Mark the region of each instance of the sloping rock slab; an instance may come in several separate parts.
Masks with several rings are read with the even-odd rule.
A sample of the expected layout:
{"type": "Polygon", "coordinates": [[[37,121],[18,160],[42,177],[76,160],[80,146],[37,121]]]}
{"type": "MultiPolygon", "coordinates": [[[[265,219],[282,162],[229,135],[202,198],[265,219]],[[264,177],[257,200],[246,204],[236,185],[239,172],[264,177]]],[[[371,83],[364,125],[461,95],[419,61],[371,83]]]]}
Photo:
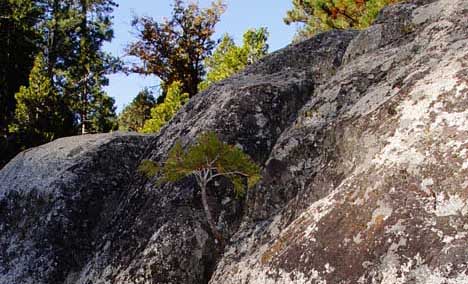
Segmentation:
{"type": "Polygon", "coordinates": [[[67,274],[80,268],[96,249],[95,245],[101,236],[103,228],[107,226],[114,209],[119,206],[121,196],[125,193],[141,156],[151,137],[132,134],[111,133],[106,134],[78,136],[59,139],[45,145],[22,152],[5,166],[0,172],[0,284],[14,284],[63,283],[67,274]]]}

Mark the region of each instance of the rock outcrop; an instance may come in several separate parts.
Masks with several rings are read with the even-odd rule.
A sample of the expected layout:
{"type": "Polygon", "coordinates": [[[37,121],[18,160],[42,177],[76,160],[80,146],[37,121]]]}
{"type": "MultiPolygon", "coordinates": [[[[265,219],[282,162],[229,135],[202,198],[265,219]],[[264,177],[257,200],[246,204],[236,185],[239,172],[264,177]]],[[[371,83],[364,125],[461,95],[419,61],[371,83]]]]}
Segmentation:
{"type": "Polygon", "coordinates": [[[155,283],[209,283],[213,284],[264,283],[468,283],[468,68],[468,2],[464,0],[413,0],[385,8],[373,26],[364,31],[334,31],[325,33],[267,56],[259,63],[195,96],[160,133],[152,137],[123,134],[66,138],[20,154],[0,172],[0,283],[138,284],[155,283]],[[221,180],[210,189],[211,206],[219,227],[229,242],[224,249],[214,242],[205,220],[196,184],[189,178],[178,183],[160,185],[139,175],[134,169],[142,158],[162,162],[177,138],[186,146],[205,130],[215,130],[225,142],[237,145],[263,166],[263,179],[242,201],[235,200],[230,183],[221,180]]]}
{"type": "Polygon", "coordinates": [[[139,158],[152,137],[139,135],[114,133],[110,134],[90,135],[59,139],[51,143],[22,152],[5,166],[0,172],[0,283],[5,284],[40,283],[63,283],[69,273],[81,268],[97,249],[96,244],[112,221],[114,211],[126,193],[128,185],[132,183],[134,171],[139,162],[139,158]]]}

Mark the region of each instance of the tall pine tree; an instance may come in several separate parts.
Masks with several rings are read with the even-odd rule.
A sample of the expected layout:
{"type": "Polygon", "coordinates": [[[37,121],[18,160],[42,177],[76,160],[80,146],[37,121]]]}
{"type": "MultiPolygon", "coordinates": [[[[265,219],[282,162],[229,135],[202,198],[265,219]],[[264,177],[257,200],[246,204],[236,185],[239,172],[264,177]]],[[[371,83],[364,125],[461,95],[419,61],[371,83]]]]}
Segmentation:
{"type": "Polygon", "coordinates": [[[33,123],[19,121],[20,113],[28,113],[25,109],[25,104],[34,101],[43,101],[36,105],[38,113],[48,113],[51,107],[45,103],[53,104],[58,97],[73,114],[73,123],[67,123],[68,128],[65,132],[57,125],[58,129],[48,129],[44,137],[36,139],[39,141],[48,141],[50,137],[55,137],[81,133],[80,128],[86,132],[105,132],[117,127],[114,102],[102,89],[109,83],[105,75],[114,72],[119,65],[119,61],[102,51],[102,45],[112,39],[112,12],[116,5],[115,1],[104,0],[0,0],[0,167],[20,149],[33,145],[27,136],[42,128],[33,123]],[[31,92],[47,85],[51,88],[50,99],[45,99],[42,94],[35,97],[31,92]],[[35,59],[40,52],[40,72],[36,65],[33,75],[31,70],[35,59]],[[15,100],[15,95],[22,85],[23,87],[15,100]],[[39,78],[44,82],[38,82],[39,78]]]}
{"type": "Polygon", "coordinates": [[[106,132],[116,127],[116,119],[114,101],[103,90],[103,86],[107,85],[108,81],[105,75],[113,72],[119,67],[119,61],[102,50],[103,43],[110,41],[113,37],[111,13],[117,5],[113,0],[45,0],[44,19],[40,25],[43,39],[41,49],[46,57],[48,74],[56,90],[64,96],[65,100],[74,112],[76,117],[77,133],[98,132],[106,132]]]}
{"type": "Polygon", "coordinates": [[[16,140],[16,135],[8,131],[8,127],[12,122],[14,118],[16,105],[15,94],[19,90],[22,85],[27,85],[28,81],[28,77],[33,65],[35,56],[38,51],[38,46],[41,40],[41,36],[37,28],[38,24],[41,20],[43,13],[43,8],[41,8],[40,1],[34,0],[0,0],[0,167],[18,151],[18,144],[16,140]]]}
{"type": "Polygon", "coordinates": [[[104,75],[114,72],[119,65],[117,60],[102,50],[103,44],[111,40],[113,36],[111,12],[117,4],[113,1],[109,0],[80,0],[75,6],[76,24],[77,33],[76,38],[70,38],[75,41],[74,48],[76,52],[75,63],[64,70],[65,90],[65,95],[73,109],[77,115],[80,126],[80,133],[85,133],[106,132],[117,128],[117,118],[115,113],[114,100],[103,91],[103,87],[108,84],[108,80],[104,75]]]}

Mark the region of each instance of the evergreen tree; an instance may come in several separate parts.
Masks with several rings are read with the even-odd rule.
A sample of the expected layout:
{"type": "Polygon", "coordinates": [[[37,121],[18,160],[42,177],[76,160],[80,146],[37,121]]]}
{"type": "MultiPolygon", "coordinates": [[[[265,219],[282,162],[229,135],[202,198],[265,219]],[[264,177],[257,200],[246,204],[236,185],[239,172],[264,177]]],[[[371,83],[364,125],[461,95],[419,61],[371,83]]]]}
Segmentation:
{"type": "Polygon", "coordinates": [[[79,27],[80,21],[77,1],[47,0],[46,1],[44,18],[39,27],[43,40],[40,48],[45,55],[47,63],[48,75],[57,90],[62,93],[64,92],[63,88],[66,81],[64,75],[68,69],[78,63],[77,56],[77,49],[79,38],[79,27]]]}
{"type": "Polygon", "coordinates": [[[0,85],[0,166],[19,150],[34,144],[28,140],[37,129],[43,129],[32,120],[28,123],[19,122],[25,104],[42,101],[36,105],[39,109],[36,114],[48,113],[51,106],[43,104],[49,102],[54,105],[58,95],[61,107],[72,110],[74,121],[67,125],[76,132],[63,131],[58,124],[56,131],[48,128],[45,137],[41,137],[36,141],[48,141],[50,137],[55,137],[77,133],[78,125],[85,121],[85,132],[98,132],[107,131],[116,127],[115,109],[113,100],[104,93],[102,89],[108,82],[105,75],[116,70],[119,65],[117,60],[102,51],[103,43],[112,39],[112,20],[111,13],[116,4],[109,0],[0,0],[0,85]],[[52,91],[48,92],[51,96],[50,100],[40,96],[33,98],[30,89],[34,90],[42,84],[37,81],[39,77],[45,80],[42,87],[49,84],[52,91]],[[33,60],[40,51],[42,59],[40,77],[37,68],[32,75],[33,60]],[[15,93],[19,92],[20,86],[24,86],[17,98],[22,100],[22,105],[16,106],[15,93]],[[32,81],[37,86],[28,86],[32,81]],[[34,127],[28,131],[27,126],[34,127]],[[13,133],[8,129],[16,129],[13,133]]]}
{"type": "Polygon", "coordinates": [[[157,132],[168,122],[172,119],[172,118],[184,104],[188,101],[189,97],[188,93],[182,93],[182,83],[175,81],[169,87],[164,102],[158,104],[151,109],[151,118],[146,121],[142,130],[142,132],[147,133],[152,133],[157,132]]]}
{"type": "Polygon", "coordinates": [[[209,56],[216,43],[211,37],[214,33],[214,28],[224,10],[224,4],[219,0],[206,9],[202,9],[194,2],[185,6],[182,0],[174,0],[172,17],[161,22],[157,22],[153,18],[147,17],[135,18],[132,24],[138,32],[138,40],[128,46],[127,51],[129,55],[137,57],[142,61],[141,65],[136,64],[130,68],[132,72],[148,75],[156,75],[163,83],[163,94],[158,99],[158,103],[163,100],[170,85],[176,81],[181,82],[182,93],[188,93],[190,97],[198,93],[198,86],[204,75],[203,60],[209,56]]]}
{"type": "Polygon", "coordinates": [[[28,81],[28,77],[33,65],[35,56],[38,51],[38,45],[41,39],[37,26],[43,14],[43,10],[40,5],[40,1],[32,0],[0,0],[0,167],[18,151],[14,135],[8,131],[8,127],[12,122],[14,118],[16,105],[15,95],[22,85],[27,85],[28,81]]]}
{"type": "Polygon", "coordinates": [[[129,105],[125,107],[119,116],[119,130],[126,131],[142,131],[146,120],[150,119],[151,115],[151,110],[155,105],[156,101],[154,97],[151,93],[149,89],[144,89],[137,95],[129,105]]]}
{"type": "Polygon", "coordinates": [[[260,28],[258,29],[250,29],[245,32],[243,36],[243,42],[242,46],[236,46],[233,39],[228,35],[224,35],[221,41],[214,51],[212,55],[204,61],[207,70],[206,79],[199,84],[199,89],[203,90],[213,83],[224,79],[238,72],[243,69],[248,65],[256,62],[268,53],[268,48],[267,40],[269,35],[266,28],[260,28]]]}
{"type": "Polygon", "coordinates": [[[103,92],[103,87],[109,83],[105,75],[116,70],[120,62],[102,51],[102,45],[112,39],[112,20],[111,13],[116,4],[110,0],[0,0],[0,167],[20,149],[48,141],[53,137],[76,134],[80,123],[84,132],[104,132],[116,128],[116,122],[114,101],[103,92]],[[66,113],[71,109],[73,113],[73,122],[67,116],[66,131],[60,123],[55,123],[55,118],[66,113]],[[43,115],[51,112],[55,107],[56,113],[52,114],[51,127],[44,127],[43,122],[43,115]],[[34,73],[31,69],[37,56],[34,73]],[[51,89],[36,95],[33,92],[51,89]],[[37,134],[41,129],[45,131],[44,135],[37,134]],[[43,94],[49,94],[50,98],[46,99],[43,94]],[[36,141],[32,143],[32,137],[37,137],[36,141]],[[28,119],[22,122],[20,118],[28,119]]]}
{"type": "Polygon", "coordinates": [[[284,19],[285,23],[289,25],[293,23],[303,24],[296,36],[296,40],[301,40],[312,36],[320,32],[332,29],[345,29],[350,28],[363,29],[369,26],[383,7],[402,0],[293,0],[293,8],[289,11],[284,19]]]}
{"type": "Polygon", "coordinates": [[[224,240],[217,228],[208,203],[207,192],[209,184],[218,178],[223,177],[228,179],[232,182],[236,196],[240,197],[244,194],[246,190],[251,188],[260,180],[260,169],[250,157],[237,147],[229,145],[219,140],[216,134],[212,132],[208,132],[201,135],[195,144],[184,150],[179,142],[176,143],[169,153],[168,157],[163,166],[158,165],[150,160],[144,160],[138,169],[150,178],[160,173],[162,174],[161,182],[175,182],[189,176],[193,176],[201,190],[202,203],[207,220],[214,237],[224,246],[224,240]]]}
{"type": "Polygon", "coordinates": [[[118,60],[105,53],[102,49],[103,44],[111,40],[113,36],[112,25],[112,18],[111,13],[117,4],[113,1],[109,0],[80,0],[78,4],[74,6],[74,12],[76,16],[77,34],[75,38],[70,38],[75,40],[74,48],[76,55],[74,59],[75,64],[70,66],[64,71],[66,84],[65,87],[65,92],[70,104],[79,117],[79,121],[82,134],[89,132],[106,132],[116,127],[116,116],[112,98],[108,97],[102,88],[108,84],[108,80],[104,75],[114,72],[118,66],[118,60]]]}
{"type": "Polygon", "coordinates": [[[113,100],[104,93],[103,88],[109,82],[104,76],[117,70],[120,63],[117,59],[102,51],[103,44],[110,41],[113,36],[111,11],[118,5],[112,0],[72,0],[68,1],[56,0],[44,0],[44,18],[39,27],[43,40],[40,47],[46,58],[48,68],[48,75],[56,90],[63,95],[67,103],[75,113],[80,133],[93,132],[104,132],[109,130],[109,124],[115,124],[116,117],[114,105],[110,104],[113,100]]]}
{"type": "Polygon", "coordinates": [[[44,57],[41,52],[36,58],[33,68],[29,77],[29,82],[28,87],[22,86],[19,91],[15,96],[17,104],[15,114],[15,122],[10,125],[10,132],[17,134],[23,148],[35,146],[49,142],[58,137],[62,137],[73,133],[73,115],[66,105],[61,96],[55,91],[51,81],[48,77],[44,57]]]}

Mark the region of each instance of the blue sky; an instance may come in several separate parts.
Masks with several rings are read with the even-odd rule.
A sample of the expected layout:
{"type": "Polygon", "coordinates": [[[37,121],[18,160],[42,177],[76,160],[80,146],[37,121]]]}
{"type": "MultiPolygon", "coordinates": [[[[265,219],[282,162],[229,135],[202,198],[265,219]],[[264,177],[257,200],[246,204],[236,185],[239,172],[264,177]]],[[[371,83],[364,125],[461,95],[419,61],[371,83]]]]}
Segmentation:
{"type": "MultiPolygon", "coordinates": [[[[265,0],[226,0],[227,8],[216,28],[215,38],[219,38],[222,34],[227,33],[234,37],[238,44],[242,39],[242,35],[245,30],[252,27],[259,27],[263,26],[267,27],[270,33],[269,43],[271,51],[279,49],[290,43],[295,31],[295,27],[285,25],[282,20],[286,12],[291,6],[291,0],[281,0],[277,1],[265,0]]],[[[105,50],[117,56],[122,56],[126,45],[130,42],[135,40],[135,36],[130,23],[134,15],[140,15],[150,16],[158,20],[171,15],[171,8],[172,0],[118,0],[119,7],[114,10],[114,38],[111,43],[104,46],[105,50]]],[[[129,104],[141,89],[147,86],[154,86],[158,84],[158,79],[154,76],[144,76],[133,74],[128,76],[124,74],[109,75],[110,83],[106,90],[109,95],[115,98],[118,112],[122,111],[123,106],[129,104]]],[[[198,3],[203,7],[207,7],[212,2],[209,0],[199,0],[198,3]]],[[[132,58],[124,58],[124,61],[130,61],[132,58]]]]}

